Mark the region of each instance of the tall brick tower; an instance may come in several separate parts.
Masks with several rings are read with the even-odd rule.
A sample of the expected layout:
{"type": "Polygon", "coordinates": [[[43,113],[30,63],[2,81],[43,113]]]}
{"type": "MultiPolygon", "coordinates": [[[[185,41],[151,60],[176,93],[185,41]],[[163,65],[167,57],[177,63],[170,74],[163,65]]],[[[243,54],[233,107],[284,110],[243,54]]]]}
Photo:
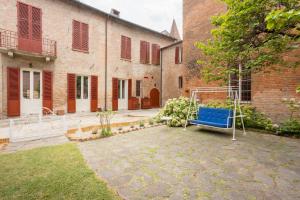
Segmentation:
{"type": "MultiPolygon", "coordinates": [[[[201,55],[200,50],[194,46],[195,42],[200,41],[205,41],[211,37],[210,31],[213,27],[211,24],[211,17],[220,13],[226,11],[226,6],[219,0],[183,0],[183,47],[184,51],[183,58],[184,64],[190,68],[194,68],[192,67],[196,65],[197,58],[198,60],[201,55]]],[[[196,73],[192,72],[191,75],[196,73]]]]}

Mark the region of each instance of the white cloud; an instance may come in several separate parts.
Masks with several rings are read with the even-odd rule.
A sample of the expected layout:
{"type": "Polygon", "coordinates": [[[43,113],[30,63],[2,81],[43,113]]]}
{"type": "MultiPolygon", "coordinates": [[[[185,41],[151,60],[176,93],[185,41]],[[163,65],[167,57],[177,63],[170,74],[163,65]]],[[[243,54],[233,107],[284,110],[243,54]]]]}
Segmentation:
{"type": "Polygon", "coordinates": [[[106,12],[110,12],[110,8],[115,8],[121,12],[121,18],[129,21],[152,29],[160,32],[164,30],[170,31],[171,25],[174,18],[177,23],[180,32],[182,33],[182,0],[80,0],[80,1],[89,5],[97,8],[106,12]]]}

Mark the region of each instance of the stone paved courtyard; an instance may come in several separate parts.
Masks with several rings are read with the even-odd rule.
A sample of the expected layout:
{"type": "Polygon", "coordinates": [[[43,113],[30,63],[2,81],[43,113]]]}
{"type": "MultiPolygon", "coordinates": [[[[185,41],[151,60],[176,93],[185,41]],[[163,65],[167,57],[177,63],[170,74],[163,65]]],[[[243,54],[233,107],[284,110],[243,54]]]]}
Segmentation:
{"type": "Polygon", "coordinates": [[[92,169],[125,199],[179,199],[246,199],[251,200],[260,199],[285,200],[300,199],[300,140],[250,132],[246,136],[238,135],[238,141],[233,143],[230,134],[206,132],[202,131],[195,127],[190,127],[186,132],[182,129],[170,128],[162,126],[100,140],[78,144],[79,148],[92,169]]]}

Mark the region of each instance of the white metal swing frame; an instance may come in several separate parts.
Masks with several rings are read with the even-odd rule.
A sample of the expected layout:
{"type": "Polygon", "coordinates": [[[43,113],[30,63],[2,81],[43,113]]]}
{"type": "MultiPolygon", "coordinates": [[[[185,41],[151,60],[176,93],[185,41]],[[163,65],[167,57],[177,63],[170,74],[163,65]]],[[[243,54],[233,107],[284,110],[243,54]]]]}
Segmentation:
{"type": "Polygon", "coordinates": [[[236,120],[239,116],[240,117],[242,125],[243,130],[243,134],[246,135],[246,132],[244,124],[243,115],[240,104],[241,104],[240,91],[240,86],[227,86],[223,87],[202,87],[196,88],[191,91],[191,96],[189,105],[188,114],[186,119],[184,131],[186,128],[189,122],[189,118],[191,114],[191,109],[192,103],[196,101],[197,94],[208,93],[228,93],[231,98],[233,98],[234,104],[233,113],[233,117],[230,117],[227,119],[233,118],[233,122],[232,127],[228,127],[228,122],[227,124],[227,128],[221,128],[212,126],[202,125],[197,125],[200,126],[207,127],[211,128],[227,130],[228,129],[232,129],[233,133],[233,137],[232,140],[235,141],[236,139],[236,120]],[[237,116],[237,109],[238,109],[240,113],[241,114],[237,116]]]}

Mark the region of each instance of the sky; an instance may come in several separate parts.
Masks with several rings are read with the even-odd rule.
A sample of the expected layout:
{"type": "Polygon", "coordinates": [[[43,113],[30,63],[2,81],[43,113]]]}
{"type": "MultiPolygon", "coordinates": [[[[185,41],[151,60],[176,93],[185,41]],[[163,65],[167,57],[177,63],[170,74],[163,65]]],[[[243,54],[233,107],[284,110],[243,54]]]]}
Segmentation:
{"type": "Polygon", "coordinates": [[[182,34],[182,0],[79,0],[82,2],[89,5],[109,13],[112,7],[120,11],[120,16],[121,18],[129,21],[146,27],[160,32],[164,30],[170,31],[173,19],[175,19],[180,33],[182,34]]]}

